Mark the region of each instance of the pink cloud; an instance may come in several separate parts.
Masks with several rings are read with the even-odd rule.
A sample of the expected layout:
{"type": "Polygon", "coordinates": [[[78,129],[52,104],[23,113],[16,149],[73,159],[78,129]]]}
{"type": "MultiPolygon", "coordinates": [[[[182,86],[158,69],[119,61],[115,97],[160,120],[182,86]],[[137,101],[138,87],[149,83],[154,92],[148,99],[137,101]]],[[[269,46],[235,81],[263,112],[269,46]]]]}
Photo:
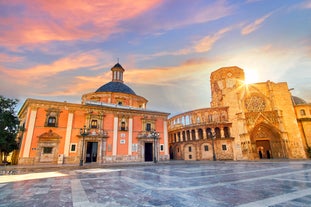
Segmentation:
{"type": "Polygon", "coordinates": [[[252,23],[244,27],[241,32],[242,35],[247,35],[253,32],[259,28],[263,23],[268,18],[273,14],[271,13],[270,13],[266,15],[258,19],[257,19],[252,23]]]}
{"type": "Polygon", "coordinates": [[[0,53],[0,63],[13,63],[20,62],[24,60],[24,57],[10,55],[2,53],[0,53]]]}
{"type": "Polygon", "coordinates": [[[52,77],[60,73],[67,71],[71,71],[80,69],[83,67],[92,67],[97,65],[102,54],[101,52],[97,51],[92,51],[90,52],[73,54],[55,61],[50,64],[38,65],[33,67],[20,70],[16,69],[0,68],[0,74],[4,79],[9,80],[14,83],[27,86],[28,85],[32,85],[39,84],[44,81],[47,77],[52,77]]]}
{"type": "Polygon", "coordinates": [[[196,52],[205,52],[209,51],[216,42],[221,38],[222,38],[225,33],[229,32],[232,28],[228,27],[229,28],[224,28],[218,31],[216,34],[207,36],[203,38],[199,41],[195,47],[194,46],[196,52]]]}
{"type": "Polygon", "coordinates": [[[19,2],[9,1],[0,5],[13,8],[9,16],[0,18],[0,26],[6,29],[0,30],[0,44],[12,48],[24,45],[49,42],[50,41],[68,41],[80,39],[97,38],[105,39],[112,34],[121,30],[118,26],[119,22],[128,19],[132,18],[154,7],[154,6],[162,0],[152,0],[148,1],[142,0],[138,0],[134,2],[130,2],[126,0],[110,1],[101,1],[99,0],[90,2],[85,0],[65,0],[60,2],[34,0],[30,2],[19,2]],[[16,14],[13,10],[16,5],[24,8],[20,14],[16,14]]]}

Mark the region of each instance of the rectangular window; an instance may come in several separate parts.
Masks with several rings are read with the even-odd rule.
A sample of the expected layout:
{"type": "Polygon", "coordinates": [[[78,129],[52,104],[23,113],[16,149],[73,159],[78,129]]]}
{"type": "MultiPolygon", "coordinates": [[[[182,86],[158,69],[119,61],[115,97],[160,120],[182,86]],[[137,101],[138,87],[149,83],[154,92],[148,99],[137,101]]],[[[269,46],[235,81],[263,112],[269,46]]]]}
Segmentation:
{"type": "Polygon", "coordinates": [[[160,146],[160,151],[164,151],[164,145],[162,143],[160,146]]]}
{"type": "Polygon", "coordinates": [[[91,123],[91,128],[97,128],[97,120],[92,120],[91,123]]]}
{"type": "Polygon", "coordinates": [[[52,154],[52,149],[54,148],[50,147],[43,147],[43,154],[52,154]]]}
{"type": "Polygon", "coordinates": [[[151,125],[152,124],[148,123],[146,125],[146,131],[151,131],[151,125]]]}
{"type": "Polygon", "coordinates": [[[205,151],[209,151],[208,145],[205,145],[204,148],[205,151]]]}
{"type": "Polygon", "coordinates": [[[189,155],[189,159],[192,159],[192,155],[189,155]]]}
{"type": "Polygon", "coordinates": [[[125,121],[123,121],[121,122],[121,126],[120,130],[122,131],[126,131],[126,125],[125,121]]]}
{"type": "Polygon", "coordinates": [[[56,118],[51,116],[51,117],[48,118],[48,124],[46,124],[50,127],[55,127],[56,125],[56,118]]]}
{"type": "Polygon", "coordinates": [[[193,151],[192,150],[190,146],[188,148],[189,152],[193,151]]]}
{"type": "Polygon", "coordinates": [[[225,151],[227,150],[227,146],[226,145],[222,145],[222,150],[225,151]]]}
{"type": "Polygon", "coordinates": [[[70,152],[76,152],[76,145],[78,144],[73,143],[75,144],[71,144],[70,147],[70,152]]]}

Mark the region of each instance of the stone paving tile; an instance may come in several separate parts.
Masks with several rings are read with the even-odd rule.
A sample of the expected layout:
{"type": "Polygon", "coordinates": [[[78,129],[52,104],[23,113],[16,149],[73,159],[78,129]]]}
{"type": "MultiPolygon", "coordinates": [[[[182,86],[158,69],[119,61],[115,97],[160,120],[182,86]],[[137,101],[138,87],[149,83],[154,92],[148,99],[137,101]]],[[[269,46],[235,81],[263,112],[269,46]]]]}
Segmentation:
{"type": "Polygon", "coordinates": [[[38,206],[42,207],[57,206],[85,206],[89,207],[96,206],[127,206],[131,207],[158,206],[164,207],[203,206],[252,206],[310,206],[311,200],[311,162],[224,162],[188,163],[172,165],[162,165],[134,166],[115,168],[107,168],[72,170],[61,170],[62,173],[55,173],[56,178],[52,174],[46,178],[26,180],[32,176],[39,178],[39,174],[29,174],[21,178],[16,175],[0,176],[0,207],[9,206],[38,206]]]}

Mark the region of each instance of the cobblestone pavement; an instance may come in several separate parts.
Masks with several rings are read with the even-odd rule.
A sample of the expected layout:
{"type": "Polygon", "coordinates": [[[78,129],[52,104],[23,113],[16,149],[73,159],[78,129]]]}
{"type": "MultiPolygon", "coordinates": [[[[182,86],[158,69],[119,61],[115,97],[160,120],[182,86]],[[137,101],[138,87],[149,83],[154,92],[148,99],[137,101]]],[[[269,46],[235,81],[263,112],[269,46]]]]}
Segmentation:
{"type": "Polygon", "coordinates": [[[0,175],[0,206],[42,206],[46,207],[63,206],[105,206],[109,207],[120,206],[160,206],[165,207],[174,206],[178,207],[187,206],[243,206],[247,207],[264,206],[311,206],[311,161],[298,161],[260,162],[201,162],[170,164],[155,164],[143,166],[137,166],[117,167],[97,166],[97,168],[77,169],[62,169],[52,172],[42,172],[14,175],[0,175]]]}

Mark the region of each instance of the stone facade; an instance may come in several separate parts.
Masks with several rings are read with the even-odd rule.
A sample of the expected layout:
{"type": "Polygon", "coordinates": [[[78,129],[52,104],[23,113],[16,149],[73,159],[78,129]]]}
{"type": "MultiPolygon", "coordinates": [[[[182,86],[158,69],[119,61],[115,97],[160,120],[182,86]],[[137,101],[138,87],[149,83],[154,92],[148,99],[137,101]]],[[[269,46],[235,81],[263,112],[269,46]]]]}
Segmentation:
{"type": "Polygon", "coordinates": [[[310,145],[310,104],[307,104],[298,106],[293,103],[291,94],[286,82],[274,83],[270,81],[259,83],[249,84],[245,84],[244,77],[244,72],[241,68],[235,67],[223,67],[211,73],[210,81],[212,98],[211,104],[211,108],[200,109],[183,113],[170,118],[169,121],[169,134],[171,158],[178,159],[193,159],[197,160],[210,159],[214,159],[209,150],[212,142],[215,148],[212,151],[217,159],[250,160],[265,158],[284,158],[295,159],[306,158],[305,148],[310,145]],[[184,138],[183,134],[187,133],[194,131],[194,136],[190,139],[184,138]],[[305,114],[303,118],[297,116],[298,112],[302,114],[300,107],[304,108],[305,114]],[[205,145],[209,147],[201,147],[205,145]]]}

